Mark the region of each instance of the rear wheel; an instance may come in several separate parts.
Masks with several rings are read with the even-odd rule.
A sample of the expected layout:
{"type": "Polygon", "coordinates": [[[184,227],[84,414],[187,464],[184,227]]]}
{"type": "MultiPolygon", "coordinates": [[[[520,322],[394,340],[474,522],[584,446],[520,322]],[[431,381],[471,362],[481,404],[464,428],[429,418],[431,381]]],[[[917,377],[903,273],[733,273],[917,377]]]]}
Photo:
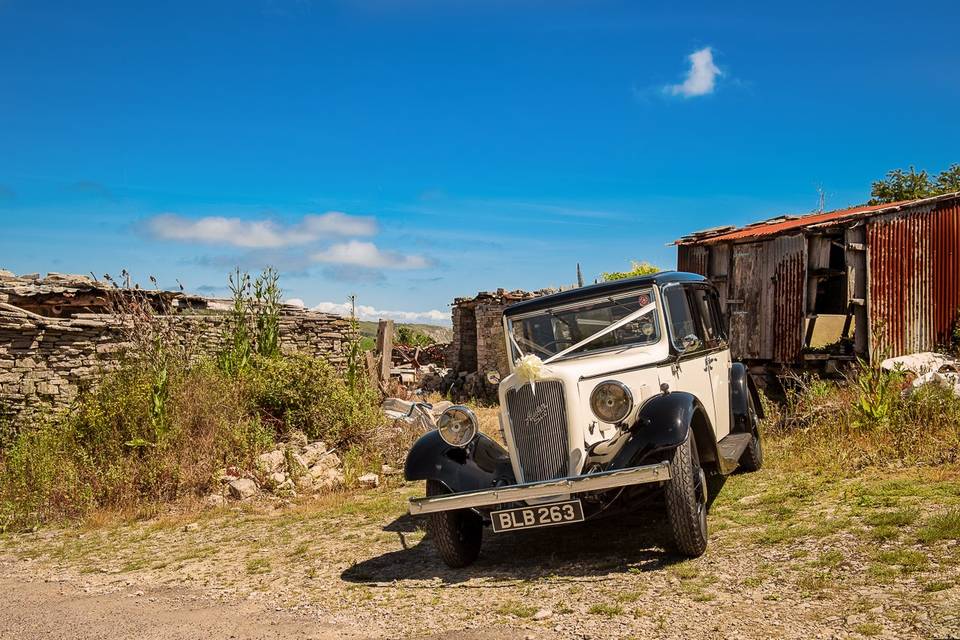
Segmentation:
{"type": "Polygon", "coordinates": [[[700,466],[695,443],[692,432],[683,444],[676,448],[669,463],[671,478],[666,485],[665,494],[668,517],[674,546],[678,552],[686,556],[695,557],[702,555],[707,548],[707,485],[704,469],[700,466]]]}
{"type": "MultiPolygon", "coordinates": [[[[432,513],[428,517],[428,529],[438,553],[443,561],[452,568],[461,568],[472,564],[479,556],[482,540],[483,521],[479,515],[468,509],[432,513]]],[[[426,480],[426,493],[428,497],[450,493],[443,484],[434,480],[426,480]]]]}
{"type": "Polygon", "coordinates": [[[763,461],[763,453],[759,427],[759,418],[756,408],[753,394],[748,391],[748,412],[747,419],[749,422],[749,428],[752,436],[750,442],[742,454],[739,463],[740,469],[746,472],[758,471],[762,467],[763,461]]]}

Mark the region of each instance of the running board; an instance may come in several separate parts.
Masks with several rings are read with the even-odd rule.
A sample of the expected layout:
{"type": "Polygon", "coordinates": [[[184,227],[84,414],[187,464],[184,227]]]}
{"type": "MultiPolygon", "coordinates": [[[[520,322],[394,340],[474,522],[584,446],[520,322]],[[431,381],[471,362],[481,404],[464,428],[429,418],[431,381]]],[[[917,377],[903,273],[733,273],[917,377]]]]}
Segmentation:
{"type": "Polygon", "coordinates": [[[752,434],[748,433],[732,433],[721,439],[718,443],[718,449],[721,459],[720,463],[724,473],[730,473],[739,465],[739,461],[744,451],[750,443],[752,439],[752,434]]]}

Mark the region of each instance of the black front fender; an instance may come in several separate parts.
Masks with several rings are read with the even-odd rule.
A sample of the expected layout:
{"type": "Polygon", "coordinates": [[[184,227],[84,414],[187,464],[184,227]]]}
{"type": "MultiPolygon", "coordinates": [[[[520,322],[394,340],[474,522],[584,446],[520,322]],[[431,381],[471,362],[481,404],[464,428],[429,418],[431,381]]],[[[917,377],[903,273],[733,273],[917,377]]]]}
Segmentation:
{"type": "Polygon", "coordinates": [[[454,447],[444,442],[437,431],[433,429],[415,442],[407,456],[404,472],[406,480],[435,480],[441,482],[453,493],[488,488],[498,485],[515,484],[508,453],[489,437],[480,432],[467,448],[454,447]]]}
{"type": "Polygon", "coordinates": [[[753,397],[755,408],[759,417],[763,418],[762,407],[758,393],[750,377],[746,367],[743,363],[736,362],[731,365],[730,376],[731,410],[733,418],[732,431],[737,432],[748,432],[752,427],[749,418],[749,397],[753,397]]]}
{"type": "Polygon", "coordinates": [[[652,397],[641,406],[636,420],[630,429],[630,436],[607,468],[611,469],[628,468],[652,462],[658,454],[674,449],[685,441],[690,431],[694,434],[701,462],[708,464],[717,460],[717,447],[714,432],[702,403],[692,394],[685,392],[672,392],[652,397]]]}

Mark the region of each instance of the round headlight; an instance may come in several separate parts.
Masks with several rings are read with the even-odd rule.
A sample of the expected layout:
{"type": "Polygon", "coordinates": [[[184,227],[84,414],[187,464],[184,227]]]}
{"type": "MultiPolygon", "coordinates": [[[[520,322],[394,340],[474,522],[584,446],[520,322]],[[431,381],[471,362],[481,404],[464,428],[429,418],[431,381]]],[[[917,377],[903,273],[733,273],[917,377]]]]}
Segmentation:
{"type": "Polygon", "coordinates": [[[633,404],[632,394],[624,384],[616,381],[606,381],[599,384],[592,392],[590,398],[591,409],[600,421],[613,424],[618,423],[625,419],[631,411],[633,404]]]}
{"type": "Polygon", "coordinates": [[[445,410],[438,419],[437,424],[440,437],[450,446],[463,447],[470,443],[477,433],[478,423],[476,416],[470,409],[464,406],[454,405],[445,410]]]}

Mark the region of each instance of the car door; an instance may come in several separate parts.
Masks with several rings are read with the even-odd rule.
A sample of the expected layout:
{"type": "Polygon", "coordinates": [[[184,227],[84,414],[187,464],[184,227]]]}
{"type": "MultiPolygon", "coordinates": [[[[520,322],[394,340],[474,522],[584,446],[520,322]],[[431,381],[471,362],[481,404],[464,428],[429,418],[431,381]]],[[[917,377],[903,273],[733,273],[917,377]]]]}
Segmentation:
{"type": "Polygon", "coordinates": [[[695,314],[702,326],[706,351],[705,366],[709,375],[716,419],[713,423],[718,441],[730,433],[730,373],[731,363],[725,328],[719,308],[719,301],[715,290],[708,286],[699,286],[691,289],[689,298],[695,314]]]}
{"type": "Polygon", "coordinates": [[[703,405],[712,425],[717,425],[716,410],[709,367],[706,361],[709,354],[704,324],[697,313],[694,294],[695,289],[688,285],[675,284],[665,286],[662,291],[665,307],[670,338],[674,347],[680,355],[671,370],[670,390],[685,391],[697,397],[703,405]],[[685,349],[684,341],[689,342],[694,339],[700,343],[685,349]]]}

